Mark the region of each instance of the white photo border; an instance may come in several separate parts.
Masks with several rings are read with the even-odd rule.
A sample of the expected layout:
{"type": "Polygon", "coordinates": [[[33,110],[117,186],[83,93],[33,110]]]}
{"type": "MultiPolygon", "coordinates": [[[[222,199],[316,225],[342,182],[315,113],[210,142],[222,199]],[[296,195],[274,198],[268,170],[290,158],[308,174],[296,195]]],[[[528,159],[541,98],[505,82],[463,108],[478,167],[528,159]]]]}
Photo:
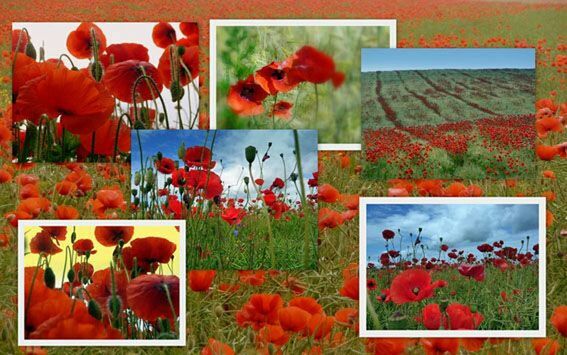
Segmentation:
{"type": "Polygon", "coordinates": [[[463,338],[538,338],[546,336],[546,199],[542,197],[416,197],[360,197],[360,207],[359,224],[360,228],[359,239],[359,326],[359,333],[361,337],[380,338],[397,338],[401,337],[414,338],[450,338],[454,337],[463,338]],[[512,204],[538,204],[538,233],[539,253],[538,276],[538,292],[539,308],[538,320],[539,330],[534,330],[367,330],[367,298],[366,285],[367,275],[366,271],[367,241],[366,225],[367,213],[367,205],[378,205],[394,204],[416,204],[420,205],[433,204],[512,204]]]}
{"type": "MultiPolygon", "coordinates": [[[[210,129],[217,129],[217,75],[216,71],[217,65],[216,57],[217,45],[216,41],[217,31],[217,27],[233,26],[252,27],[260,26],[279,27],[334,27],[338,26],[363,27],[369,27],[376,26],[389,28],[389,48],[396,48],[397,40],[397,20],[393,19],[351,19],[347,20],[337,19],[211,19],[209,23],[209,58],[210,62],[209,71],[209,89],[210,93],[209,100],[209,121],[210,129]]],[[[361,143],[328,143],[318,144],[318,151],[361,151],[361,143]]]]}
{"type": "Polygon", "coordinates": [[[186,281],[186,235],[186,225],[184,220],[20,220],[18,224],[18,323],[18,346],[99,346],[103,347],[130,346],[186,346],[186,292],[187,288],[186,281]],[[24,233],[27,228],[42,226],[110,226],[157,227],[161,226],[168,227],[178,227],[180,238],[178,246],[180,251],[179,269],[180,287],[179,328],[179,339],[144,340],[124,339],[95,340],[71,339],[25,339],[24,296],[24,254],[25,250],[24,243],[24,233]]]}

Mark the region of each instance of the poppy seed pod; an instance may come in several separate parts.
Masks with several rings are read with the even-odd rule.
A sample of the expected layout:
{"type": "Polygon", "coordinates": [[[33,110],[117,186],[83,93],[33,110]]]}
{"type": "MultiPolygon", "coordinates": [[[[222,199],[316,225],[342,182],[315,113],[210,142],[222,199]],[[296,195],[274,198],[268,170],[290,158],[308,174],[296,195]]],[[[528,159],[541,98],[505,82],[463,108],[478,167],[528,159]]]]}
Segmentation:
{"type": "Polygon", "coordinates": [[[162,152],[157,152],[156,156],[159,161],[161,161],[163,157],[163,156],[162,152]]]}
{"type": "Polygon", "coordinates": [[[162,112],[160,112],[158,116],[158,119],[160,123],[163,123],[165,120],[165,114],[162,112]]]}
{"type": "Polygon", "coordinates": [[[25,54],[29,57],[35,60],[36,60],[37,56],[37,54],[35,48],[31,42],[28,42],[26,45],[25,50],[25,54]]]}
{"type": "Polygon", "coordinates": [[[98,320],[101,320],[102,318],[102,313],[99,305],[92,299],[88,301],[88,313],[93,317],[98,320]]]}
{"type": "Polygon", "coordinates": [[[135,197],[137,196],[138,192],[138,190],[136,189],[132,189],[131,192],[132,196],[135,197]]]}
{"type": "Polygon", "coordinates": [[[71,242],[74,243],[76,239],[77,235],[75,231],[73,231],[71,235],[71,242]]]}
{"type": "Polygon", "coordinates": [[[182,143],[179,147],[177,152],[178,154],[179,159],[183,160],[185,157],[186,152],[186,148],[184,143],[182,143]]]}
{"type": "Polygon", "coordinates": [[[147,183],[149,184],[153,184],[154,180],[153,168],[149,168],[146,170],[146,174],[145,178],[147,183]]]}
{"type": "Polygon", "coordinates": [[[175,101],[179,101],[183,98],[184,92],[184,91],[179,82],[180,81],[173,81],[171,85],[170,90],[172,98],[172,101],[177,102],[175,101]]]}
{"type": "Polygon", "coordinates": [[[186,50],[185,46],[177,46],[177,52],[180,57],[182,57],[185,53],[185,48],[186,50]]]}
{"type": "Polygon", "coordinates": [[[294,182],[297,180],[298,176],[296,173],[291,173],[290,176],[290,180],[294,182]]]}
{"type": "Polygon", "coordinates": [[[248,185],[250,180],[249,177],[247,177],[247,176],[243,178],[245,184],[248,185]]]}
{"type": "Polygon", "coordinates": [[[139,186],[141,181],[141,176],[140,172],[135,172],[134,181],[135,186],[139,186]]]}
{"type": "Polygon", "coordinates": [[[246,159],[250,165],[254,162],[257,152],[257,151],[256,147],[252,146],[249,146],[245,148],[245,155],[246,159]]]}
{"type": "Polygon", "coordinates": [[[55,287],[55,283],[56,279],[54,272],[51,267],[47,267],[44,273],[44,279],[45,285],[49,288],[53,289],[55,287]]]}
{"type": "Polygon", "coordinates": [[[140,202],[140,198],[139,197],[135,197],[134,202],[135,206],[138,206],[140,202]]]}
{"type": "Polygon", "coordinates": [[[99,82],[102,78],[103,73],[103,69],[102,64],[98,61],[96,61],[92,63],[90,67],[90,72],[95,81],[99,82]]]}
{"type": "Polygon", "coordinates": [[[75,273],[73,269],[70,269],[67,274],[67,279],[71,284],[74,281],[75,277],[75,273]]]}

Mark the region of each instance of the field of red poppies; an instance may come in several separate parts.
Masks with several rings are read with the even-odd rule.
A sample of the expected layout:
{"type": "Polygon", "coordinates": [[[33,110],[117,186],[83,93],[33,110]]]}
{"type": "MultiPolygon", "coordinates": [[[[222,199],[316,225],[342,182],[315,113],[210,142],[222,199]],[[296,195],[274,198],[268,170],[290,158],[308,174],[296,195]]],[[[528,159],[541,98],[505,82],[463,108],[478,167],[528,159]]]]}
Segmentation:
{"type": "Polygon", "coordinates": [[[244,270],[268,269],[283,270],[314,269],[317,265],[317,161],[306,161],[306,155],[316,159],[317,136],[314,131],[298,130],[266,131],[248,131],[213,130],[181,133],[182,140],[170,134],[164,137],[153,132],[142,132],[141,152],[133,152],[132,197],[133,215],[137,218],[164,219],[182,219],[187,221],[187,269],[244,270]],[[154,150],[161,139],[171,142],[164,147],[168,152],[154,150]],[[241,143],[241,151],[235,147],[241,143]]]}
{"type": "MultiPolygon", "coordinates": [[[[147,39],[140,43],[106,43],[120,31],[128,31],[128,25],[109,29],[105,35],[100,26],[108,29],[112,25],[83,22],[73,27],[71,23],[67,37],[57,38],[62,43],[66,43],[66,51],[57,53],[47,45],[34,39],[50,31],[48,23],[41,28],[29,23],[37,32],[27,28],[25,23],[12,31],[12,50],[15,54],[11,64],[13,72],[11,113],[13,125],[13,156],[20,162],[102,161],[118,159],[126,161],[130,158],[130,129],[192,128],[198,125],[198,110],[192,112],[191,96],[198,92],[199,53],[198,44],[198,29],[196,23],[184,22],[179,25],[182,37],[177,38],[177,30],[169,23],[146,24],[147,39]],[[150,60],[149,51],[157,61],[156,49],[162,51],[157,68],[150,60]],[[150,52],[147,43],[151,43],[150,52]]],[[[50,44],[57,48],[58,42],[50,44]]]]}
{"type": "MultiPolygon", "coordinates": [[[[330,184],[328,202],[319,201],[319,269],[304,272],[234,271],[194,271],[188,273],[187,318],[187,346],[183,348],[113,348],[113,352],[119,354],[189,353],[224,354],[264,352],[299,354],[341,354],[345,353],[398,354],[558,354],[564,352],[567,333],[567,306],[563,296],[567,291],[564,271],[567,267],[566,206],[563,184],[567,177],[567,162],[562,156],[561,143],[566,141],[564,134],[553,132],[537,141],[537,178],[522,180],[508,179],[447,181],[433,180],[370,182],[360,178],[361,158],[359,153],[320,153],[319,185],[330,184]],[[358,224],[355,220],[357,196],[439,196],[470,195],[487,196],[547,196],[547,337],[539,339],[359,339],[356,329],[358,318],[358,253],[358,224]]],[[[130,193],[126,168],[120,165],[105,166],[86,164],[83,168],[92,178],[92,188],[85,194],[60,196],[53,187],[71,172],[65,166],[34,164],[13,165],[10,161],[11,122],[6,112],[10,105],[11,66],[9,21],[24,19],[39,21],[77,21],[85,16],[110,21],[155,21],[156,14],[165,19],[183,18],[198,21],[203,53],[207,53],[209,18],[398,18],[398,47],[454,47],[479,45],[484,46],[529,46],[537,49],[536,94],[540,107],[556,108],[567,101],[564,76],[566,43],[561,31],[565,9],[563,4],[491,1],[445,0],[399,1],[363,0],[355,3],[316,0],[298,5],[289,2],[241,1],[196,1],[181,4],[152,0],[141,2],[99,0],[93,3],[70,6],[67,1],[55,0],[48,4],[37,0],[5,1],[0,6],[3,23],[0,99],[2,106],[2,124],[0,128],[0,213],[5,217],[0,234],[0,351],[6,353],[43,354],[63,354],[80,351],[85,354],[98,354],[109,349],[18,347],[16,333],[17,316],[16,307],[16,234],[10,223],[16,214],[30,218],[46,218],[59,214],[77,218],[110,217],[129,217],[127,200],[130,193]],[[19,176],[25,174],[37,175],[40,198],[20,196],[19,176]]],[[[207,85],[207,59],[202,55],[200,76],[207,85]]],[[[207,90],[205,86],[201,103],[202,111],[206,112],[207,90]]],[[[270,62],[262,62],[256,69],[270,62]]]]}
{"type": "MultiPolygon", "coordinates": [[[[410,178],[463,178],[468,179],[530,177],[534,175],[534,142],[537,134],[534,128],[534,71],[529,69],[497,69],[467,70],[445,69],[441,70],[431,70],[368,72],[362,73],[363,99],[363,139],[366,162],[363,175],[369,179],[410,178]]],[[[553,118],[542,121],[538,131],[540,137],[545,136],[550,132],[563,132],[564,124],[558,117],[564,112],[553,112],[553,118]]]]}
{"type": "Polygon", "coordinates": [[[520,245],[509,245],[503,240],[480,244],[475,248],[482,253],[482,258],[476,256],[469,250],[451,248],[446,244],[440,244],[437,257],[426,258],[424,250],[430,248],[421,242],[422,229],[405,236],[410,245],[402,245],[404,234],[389,229],[383,230],[382,234],[388,250],[380,255],[379,260],[367,264],[367,298],[370,309],[367,315],[367,330],[441,330],[538,330],[538,262],[539,244],[530,244],[530,238],[521,241],[520,245]],[[413,253],[403,255],[402,248],[413,248],[413,253]]]}
{"type": "MultiPolygon", "coordinates": [[[[179,339],[180,281],[178,276],[180,265],[173,267],[173,258],[178,245],[167,238],[137,233],[138,229],[150,233],[165,235],[167,227],[158,227],[108,226],[101,225],[91,228],[77,227],[71,223],[67,226],[45,226],[37,228],[28,227],[24,231],[29,250],[25,251],[24,262],[26,266],[24,270],[23,306],[25,322],[23,326],[25,339],[40,340],[83,339],[87,340],[148,339],[179,339]]],[[[170,227],[177,239],[178,244],[179,234],[174,227],[170,227]]]]}

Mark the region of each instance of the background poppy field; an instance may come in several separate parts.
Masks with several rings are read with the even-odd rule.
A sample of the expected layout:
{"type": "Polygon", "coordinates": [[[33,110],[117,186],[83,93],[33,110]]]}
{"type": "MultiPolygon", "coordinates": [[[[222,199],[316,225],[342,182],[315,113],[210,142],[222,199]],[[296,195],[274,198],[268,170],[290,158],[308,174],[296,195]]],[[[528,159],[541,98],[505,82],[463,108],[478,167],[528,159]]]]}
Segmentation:
{"type": "MultiPolygon", "coordinates": [[[[370,179],[407,178],[463,178],[467,179],[529,177],[534,174],[534,142],[537,134],[533,128],[535,95],[535,70],[523,67],[535,65],[535,54],[531,49],[479,49],[407,49],[378,50],[364,49],[362,62],[372,66],[372,61],[392,54],[411,63],[394,70],[386,65],[378,66],[381,70],[369,70],[362,73],[363,141],[366,160],[364,176],[370,179]],[[431,67],[424,65],[420,54],[434,58],[444,57],[451,64],[444,62],[431,67]],[[476,64],[471,58],[478,57],[492,58],[476,64]],[[441,70],[443,64],[455,65],[441,70]]],[[[555,119],[555,131],[562,131],[561,123],[555,119]]]]}
{"type": "MultiPolygon", "coordinates": [[[[360,47],[389,47],[389,29],[385,27],[350,27],[346,26],[328,27],[306,26],[274,27],[262,26],[252,27],[218,26],[217,34],[217,127],[228,129],[285,128],[319,129],[319,143],[360,143],[360,137],[360,99],[360,47]],[[313,84],[305,80],[287,92],[280,92],[264,99],[265,112],[255,115],[240,115],[227,105],[227,98],[231,86],[273,62],[282,63],[305,45],[311,46],[331,57],[337,70],[344,74],[344,80],[340,85],[331,83],[313,84]],[[291,106],[289,115],[284,117],[275,117],[275,123],[270,116],[274,102],[287,101],[291,106]]],[[[316,67],[325,65],[315,61],[316,67]]]]}
{"type": "MultiPolygon", "coordinates": [[[[547,339],[359,339],[356,332],[358,297],[357,265],[349,265],[358,261],[358,221],[344,222],[343,212],[349,217],[348,209],[338,200],[320,203],[320,223],[319,269],[305,272],[190,272],[187,299],[187,348],[169,348],[112,349],[113,353],[126,354],[134,351],[142,354],[199,353],[210,354],[220,350],[228,353],[282,348],[283,353],[321,352],[340,354],[347,352],[382,354],[387,350],[391,354],[433,354],[446,350],[450,353],[503,354],[560,354],[565,348],[566,323],[564,295],[567,291],[564,273],[567,266],[565,233],[567,208],[563,186],[567,176],[567,163],[553,151],[546,161],[538,158],[536,178],[522,180],[475,180],[428,182],[405,184],[401,181],[385,182],[369,182],[360,178],[361,153],[320,153],[320,185],[329,184],[345,195],[377,196],[435,194],[474,192],[487,196],[548,196],[547,293],[547,339]],[[311,297],[316,300],[294,300],[296,309],[285,310],[303,319],[297,325],[283,321],[288,331],[282,331],[279,309],[291,302],[298,295],[311,297]],[[263,315],[253,306],[254,302],[274,300],[272,307],[263,315]],[[258,315],[270,325],[259,323],[253,328],[245,315],[258,315]],[[324,321],[327,331],[314,334],[324,321]],[[306,331],[305,322],[313,325],[306,331]]],[[[49,5],[36,0],[26,2],[10,1],[2,3],[2,76],[0,96],[3,112],[0,132],[2,168],[0,190],[0,210],[3,216],[15,210],[20,203],[16,176],[27,173],[41,176],[42,195],[55,196],[54,184],[65,179],[68,171],[57,165],[13,166],[10,162],[10,119],[6,112],[10,102],[10,21],[25,19],[43,21],[75,21],[87,11],[94,17],[111,21],[140,20],[154,21],[157,11],[165,18],[192,18],[199,23],[202,53],[207,53],[209,18],[236,18],[397,18],[397,47],[453,47],[481,45],[498,47],[525,46],[536,48],[538,59],[536,74],[536,99],[555,105],[566,102],[565,77],[565,38],[560,31],[566,11],[564,5],[555,3],[483,2],[475,1],[423,0],[418,7],[414,1],[360,1],[354,6],[343,2],[315,1],[307,3],[271,2],[269,7],[261,0],[222,2],[199,1],[181,4],[150,0],[143,3],[100,1],[81,10],[62,0],[51,1],[49,5]]],[[[8,353],[47,354],[65,354],[75,351],[91,354],[105,353],[109,349],[49,348],[18,348],[16,334],[16,237],[9,214],[0,237],[3,246],[0,250],[0,309],[4,317],[0,317],[1,350],[8,353]]],[[[66,204],[76,206],[81,218],[95,217],[95,212],[84,204],[91,200],[107,203],[120,201],[104,198],[117,193],[104,188],[116,184],[127,201],[129,194],[129,184],[115,175],[106,176],[93,164],[85,167],[93,178],[93,190],[81,197],[67,198],[66,204]]],[[[130,215],[113,203],[95,210],[103,216],[124,217],[130,215]]],[[[536,142],[549,147],[565,142],[565,134],[553,133],[536,142]]],[[[34,218],[55,215],[58,205],[51,208],[33,208],[34,218]]],[[[200,77],[207,78],[207,58],[203,56],[200,77]]],[[[206,111],[207,82],[205,78],[201,108],[206,111]]],[[[129,171],[118,165],[117,170],[125,174],[129,171]]]]}

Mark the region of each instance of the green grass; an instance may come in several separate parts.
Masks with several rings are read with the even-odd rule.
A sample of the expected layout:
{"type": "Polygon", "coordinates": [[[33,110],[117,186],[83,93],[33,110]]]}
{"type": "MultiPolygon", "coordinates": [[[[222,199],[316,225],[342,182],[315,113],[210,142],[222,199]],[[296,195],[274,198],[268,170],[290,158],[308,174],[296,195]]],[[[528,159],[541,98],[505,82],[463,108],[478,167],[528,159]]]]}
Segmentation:
{"type": "Polygon", "coordinates": [[[396,276],[398,272],[378,269],[368,269],[368,277],[376,280],[378,285],[377,289],[369,292],[368,300],[370,307],[374,307],[379,323],[374,325],[373,317],[367,316],[367,330],[391,330],[395,329],[412,330],[426,330],[422,323],[417,322],[415,318],[420,315],[424,306],[435,303],[440,304],[443,313],[443,308],[452,303],[457,303],[470,306],[472,311],[481,313],[485,319],[476,330],[538,330],[538,268],[536,263],[528,266],[504,272],[490,266],[485,269],[485,280],[479,282],[460,275],[456,269],[446,269],[432,272],[432,280],[444,280],[448,282],[447,287],[437,289],[433,297],[417,302],[406,303],[402,305],[397,305],[391,302],[383,303],[376,300],[383,289],[389,288],[392,279],[396,276]],[[501,292],[506,292],[508,301],[502,301],[501,292]],[[514,290],[520,293],[515,296],[514,290]]]}

